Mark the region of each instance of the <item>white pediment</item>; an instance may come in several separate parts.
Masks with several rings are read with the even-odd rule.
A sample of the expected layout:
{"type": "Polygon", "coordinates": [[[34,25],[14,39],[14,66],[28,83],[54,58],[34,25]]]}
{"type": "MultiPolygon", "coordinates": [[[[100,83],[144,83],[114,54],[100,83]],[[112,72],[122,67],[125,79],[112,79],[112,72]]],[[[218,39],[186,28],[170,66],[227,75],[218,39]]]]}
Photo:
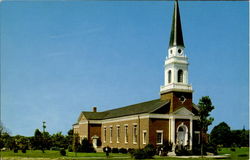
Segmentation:
{"type": "Polygon", "coordinates": [[[178,115],[190,115],[194,116],[194,114],[190,111],[184,107],[183,107],[179,109],[174,112],[173,114],[178,115]]]}

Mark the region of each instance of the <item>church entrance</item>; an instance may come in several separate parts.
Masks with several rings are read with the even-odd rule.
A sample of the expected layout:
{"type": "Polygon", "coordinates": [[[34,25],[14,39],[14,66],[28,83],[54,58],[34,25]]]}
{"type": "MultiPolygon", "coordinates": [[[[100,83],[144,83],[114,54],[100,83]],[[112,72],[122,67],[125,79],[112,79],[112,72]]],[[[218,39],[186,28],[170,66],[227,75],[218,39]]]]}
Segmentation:
{"type": "Polygon", "coordinates": [[[186,146],[188,143],[188,129],[186,125],[181,124],[177,129],[177,145],[186,146]]]}

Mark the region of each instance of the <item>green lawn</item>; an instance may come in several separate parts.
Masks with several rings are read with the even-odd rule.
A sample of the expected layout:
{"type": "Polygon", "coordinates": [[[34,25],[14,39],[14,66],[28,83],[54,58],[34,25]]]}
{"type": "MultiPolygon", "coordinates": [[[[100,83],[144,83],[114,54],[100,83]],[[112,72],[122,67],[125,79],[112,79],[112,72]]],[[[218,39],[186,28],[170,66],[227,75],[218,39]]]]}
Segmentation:
{"type": "MultiPolygon", "coordinates": [[[[21,159],[26,160],[26,158],[30,160],[34,159],[45,160],[53,159],[58,160],[66,159],[73,160],[85,159],[98,160],[103,160],[107,159],[105,155],[105,153],[77,153],[77,156],[75,156],[75,153],[71,152],[67,152],[67,156],[61,156],[59,152],[60,151],[52,151],[46,150],[45,153],[41,153],[43,152],[39,150],[33,151],[28,149],[27,153],[22,153],[20,150],[17,154],[12,151],[7,151],[1,152],[1,156],[3,160],[17,160],[21,159]]],[[[235,160],[248,160],[249,158],[249,148],[236,148],[236,151],[231,151],[230,148],[224,148],[219,151],[219,155],[230,154],[230,158],[228,159],[235,160]]],[[[111,153],[110,155],[110,159],[122,159],[131,160],[130,155],[128,154],[117,154],[111,153]]],[[[184,159],[180,157],[163,157],[155,156],[155,159],[160,160],[165,160],[172,159],[170,160],[184,159]]],[[[210,158],[193,158],[196,160],[213,160],[210,158]]],[[[193,159],[191,158],[184,158],[186,159],[193,159]]]]}

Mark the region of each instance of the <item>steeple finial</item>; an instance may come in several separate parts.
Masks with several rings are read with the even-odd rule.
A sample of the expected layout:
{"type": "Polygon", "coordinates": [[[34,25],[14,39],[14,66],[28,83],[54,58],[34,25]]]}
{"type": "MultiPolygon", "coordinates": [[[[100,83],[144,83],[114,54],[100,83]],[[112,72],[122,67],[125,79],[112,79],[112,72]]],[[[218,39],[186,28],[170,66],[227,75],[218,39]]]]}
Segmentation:
{"type": "Polygon", "coordinates": [[[175,0],[174,10],[172,24],[171,34],[170,36],[169,47],[178,46],[185,47],[184,44],[182,32],[181,22],[179,10],[178,2],[179,1],[175,0]]]}

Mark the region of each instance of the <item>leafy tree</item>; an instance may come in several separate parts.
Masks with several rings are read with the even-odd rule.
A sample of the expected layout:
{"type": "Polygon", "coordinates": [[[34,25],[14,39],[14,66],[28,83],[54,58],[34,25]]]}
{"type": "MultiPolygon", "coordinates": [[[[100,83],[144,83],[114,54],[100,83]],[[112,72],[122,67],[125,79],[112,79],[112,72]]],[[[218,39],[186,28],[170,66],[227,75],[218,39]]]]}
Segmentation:
{"type": "Polygon", "coordinates": [[[80,140],[80,138],[78,134],[76,132],[73,136],[73,141],[72,148],[75,153],[75,157],[76,156],[80,146],[80,142],[79,144],[80,140]]]}
{"type": "Polygon", "coordinates": [[[54,134],[51,136],[52,144],[53,147],[62,148],[66,149],[67,147],[67,140],[64,136],[63,134],[62,136],[62,132],[57,132],[59,133],[54,134]]]}
{"type": "Polygon", "coordinates": [[[84,138],[82,141],[80,148],[80,152],[84,152],[88,153],[93,152],[95,151],[91,142],[90,144],[87,138],[84,138]]]}
{"type": "Polygon", "coordinates": [[[44,138],[43,140],[43,135],[40,131],[39,129],[36,129],[34,134],[34,138],[33,136],[31,140],[32,148],[36,150],[38,149],[42,150],[43,154],[44,152],[44,140],[43,142],[44,138]]]}
{"type": "Polygon", "coordinates": [[[67,146],[68,144],[68,149],[70,152],[73,151],[72,147],[74,134],[73,131],[73,129],[71,129],[68,131],[68,135],[66,136],[67,146]]]}
{"type": "Polygon", "coordinates": [[[215,118],[210,117],[210,112],[214,109],[214,105],[213,107],[210,97],[209,99],[209,96],[205,96],[200,99],[198,104],[199,110],[198,115],[199,113],[200,121],[199,119],[199,124],[201,131],[201,153],[203,156],[204,144],[205,140],[207,131],[208,130],[208,126],[211,125],[214,119],[215,118]]]}
{"type": "Polygon", "coordinates": [[[29,139],[26,137],[19,135],[15,135],[17,136],[13,137],[15,140],[16,145],[17,149],[26,150],[29,148],[29,139]]]}
{"type": "Polygon", "coordinates": [[[212,144],[221,145],[223,145],[225,147],[230,147],[232,142],[231,139],[231,131],[229,126],[225,122],[221,122],[221,123],[214,127],[211,132],[210,136],[210,140],[212,144]]]}

